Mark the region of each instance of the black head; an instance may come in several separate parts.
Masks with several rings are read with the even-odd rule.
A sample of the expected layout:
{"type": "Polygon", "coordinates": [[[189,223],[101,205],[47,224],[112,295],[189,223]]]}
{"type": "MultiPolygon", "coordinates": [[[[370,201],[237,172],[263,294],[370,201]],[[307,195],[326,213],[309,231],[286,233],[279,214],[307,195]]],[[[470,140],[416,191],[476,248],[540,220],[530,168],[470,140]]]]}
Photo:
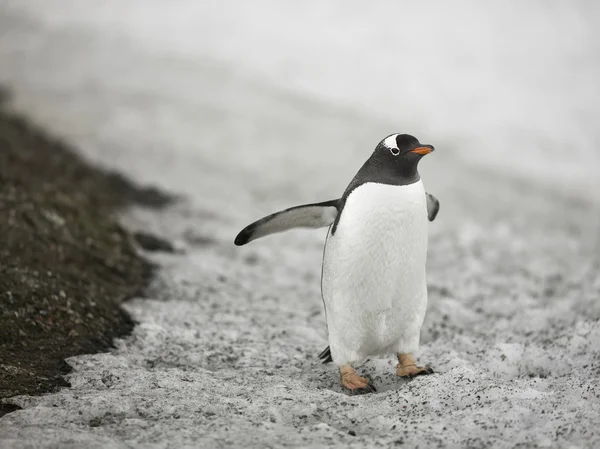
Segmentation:
{"type": "Polygon", "coordinates": [[[407,134],[392,134],[381,141],[375,149],[374,156],[394,164],[407,165],[416,164],[425,155],[434,151],[434,146],[422,144],[414,137],[407,134]]]}
{"type": "Polygon", "coordinates": [[[422,144],[413,136],[406,134],[393,134],[380,141],[371,157],[367,162],[368,164],[376,167],[386,177],[391,176],[406,184],[417,181],[419,177],[417,170],[418,163],[424,155],[434,151],[434,147],[430,145],[422,144]]]}
{"type": "Polygon", "coordinates": [[[408,185],[419,181],[420,177],[417,168],[418,163],[424,155],[434,151],[434,146],[422,144],[413,136],[406,134],[392,134],[384,139],[378,144],[370,158],[363,165],[346,189],[345,196],[349,195],[352,190],[363,183],[371,182],[394,185],[408,185]]]}

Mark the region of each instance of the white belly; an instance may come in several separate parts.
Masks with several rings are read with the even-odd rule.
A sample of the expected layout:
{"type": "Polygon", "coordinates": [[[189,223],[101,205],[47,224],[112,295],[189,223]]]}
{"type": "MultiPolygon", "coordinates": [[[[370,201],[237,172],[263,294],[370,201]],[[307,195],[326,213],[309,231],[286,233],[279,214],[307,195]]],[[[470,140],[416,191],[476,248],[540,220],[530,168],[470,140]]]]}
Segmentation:
{"type": "Polygon", "coordinates": [[[347,200],[334,236],[329,233],[326,244],[323,265],[322,290],[326,313],[331,351],[334,362],[341,364],[360,361],[370,356],[396,352],[412,352],[418,349],[420,330],[426,310],[427,294],[425,271],[428,239],[426,199],[423,183],[419,182],[406,186],[395,186],[372,183],[363,184],[352,192],[347,200]]]}

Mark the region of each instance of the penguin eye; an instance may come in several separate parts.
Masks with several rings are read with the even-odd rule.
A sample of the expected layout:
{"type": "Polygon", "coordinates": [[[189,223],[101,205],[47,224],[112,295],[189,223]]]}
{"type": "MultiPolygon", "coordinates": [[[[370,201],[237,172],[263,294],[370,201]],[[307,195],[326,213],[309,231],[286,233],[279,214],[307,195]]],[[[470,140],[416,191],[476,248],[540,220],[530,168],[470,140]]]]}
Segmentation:
{"type": "Polygon", "coordinates": [[[397,156],[400,154],[400,150],[397,148],[390,148],[390,153],[391,151],[392,155],[397,156]]]}

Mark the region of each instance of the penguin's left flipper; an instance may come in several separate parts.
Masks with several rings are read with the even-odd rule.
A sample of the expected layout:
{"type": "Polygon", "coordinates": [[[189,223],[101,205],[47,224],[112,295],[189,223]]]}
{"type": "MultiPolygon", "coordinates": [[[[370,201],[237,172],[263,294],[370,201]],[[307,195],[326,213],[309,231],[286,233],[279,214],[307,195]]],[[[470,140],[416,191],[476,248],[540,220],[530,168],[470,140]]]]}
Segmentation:
{"type": "Polygon", "coordinates": [[[434,221],[438,213],[440,208],[440,204],[438,199],[434,196],[429,193],[426,193],[428,217],[429,221],[434,221]]]}
{"type": "Polygon", "coordinates": [[[281,232],[296,228],[319,228],[328,226],[332,224],[337,216],[339,211],[340,200],[337,199],[324,202],[304,205],[294,207],[277,212],[261,219],[249,225],[238,234],[234,242],[237,246],[241,246],[259,238],[272,234],[281,232]]]}

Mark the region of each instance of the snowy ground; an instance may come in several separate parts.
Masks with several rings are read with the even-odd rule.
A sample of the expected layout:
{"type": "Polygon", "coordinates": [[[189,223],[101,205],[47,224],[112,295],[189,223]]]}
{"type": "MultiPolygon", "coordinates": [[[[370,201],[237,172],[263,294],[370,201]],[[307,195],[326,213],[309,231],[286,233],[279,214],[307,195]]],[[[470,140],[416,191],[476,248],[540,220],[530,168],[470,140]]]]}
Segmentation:
{"type": "Polygon", "coordinates": [[[0,81],[15,90],[15,106],[43,125],[73,142],[90,159],[185,196],[186,201],[161,214],[136,209],[123,218],[130,226],[150,229],[175,241],[182,252],[155,258],[163,267],[149,297],[133,301],[126,307],[141,324],[113,353],[71,358],[73,388],[42,397],[16,399],[25,408],[0,420],[0,447],[258,447],[297,446],[357,447],[399,444],[426,447],[598,447],[600,441],[600,310],[598,110],[599,47],[596,3],[574,1],[569,7],[536,2],[504,2],[491,12],[474,3],[410,3],[410,10],[378,1],[370,7],[311,1],[282,7],[279,2],[199,2],[121,1],[0,0],[0,81]],[[320,264],[325,231],[289,233],[236,249],[231,242],[242,225],[278,208],[337,197],[381,137],[395,131],[410,132],[439,149],[420,165],[426,187],[440,199],[443,207],[431,230],[429,266],[430,304],[422,336],[421,360],[432,365],[437,374],[408,382],[395,379],[393,360],[368,361],[361,369],[380,387],[377,394],[352,398],[342,393],[333,367],[320,365],[316,356],[327,344],[319,287],[320,264]]]}

